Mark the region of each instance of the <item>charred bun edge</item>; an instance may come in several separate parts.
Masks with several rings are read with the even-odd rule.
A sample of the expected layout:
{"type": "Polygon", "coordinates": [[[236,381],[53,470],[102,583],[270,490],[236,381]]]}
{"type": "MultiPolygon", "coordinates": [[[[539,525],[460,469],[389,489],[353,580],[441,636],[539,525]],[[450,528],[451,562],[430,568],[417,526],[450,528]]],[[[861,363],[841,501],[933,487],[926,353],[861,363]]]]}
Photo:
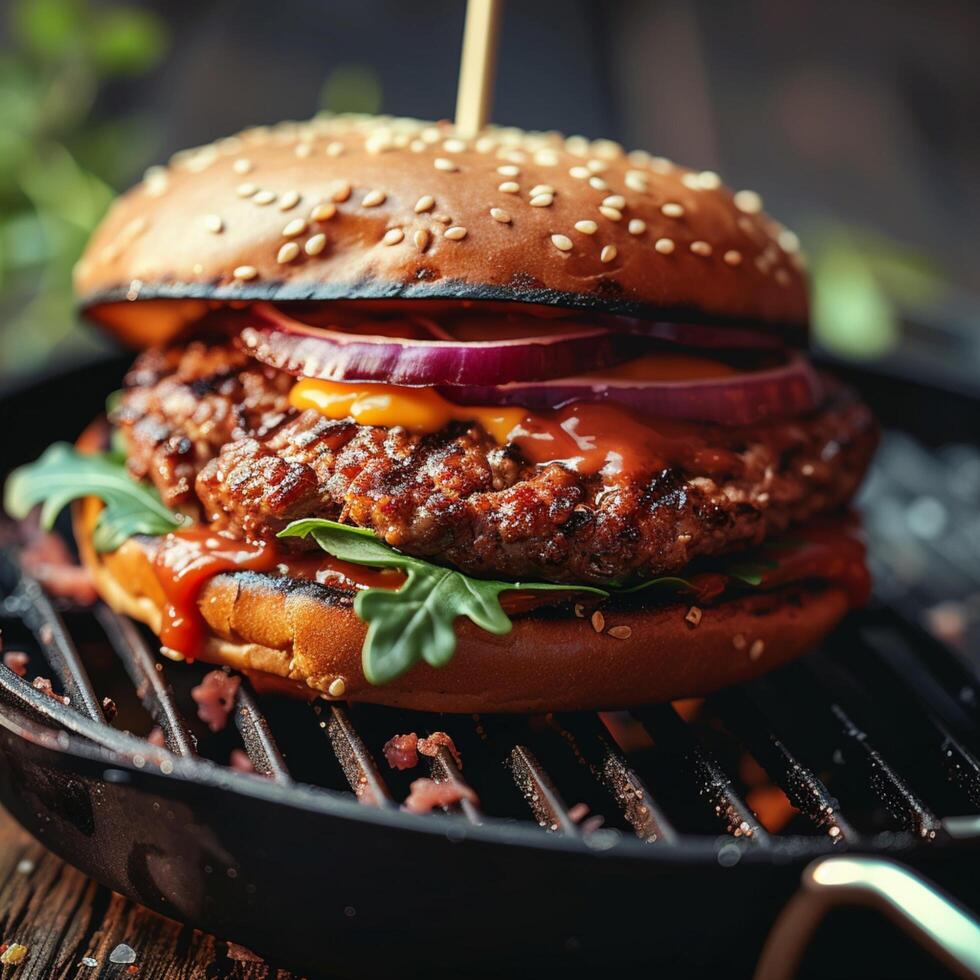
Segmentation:
{"type": "MultiPolygon", "coordinates": [[[[457,624],[459,643],[452,663],[438,670],[422,664],[384,686],[370,686],[361,672],[361,648],[366,628],[353,612],[352,595],[320,585],[250,572],[219,574],[204,585],[198,604],[211,634],[200,658],[271,680],[274,687],[308,697],[371,702],[419,710],[454,712],[515,712],[620,708],[707,694],[722,687],[756,677],[810,650],[834,627],[847,611],[847,595],[838,587],[799,586],[735,598],[705,609],[696,628],[685,619],[687,603],[607,613],[609,625],[629,625],[631,632],[625,640],[595,631],[587,618],[527,615],[516,618],[510,634],[493,637],[465,621],[457,624]]],[[[89,500],[73,510],[80,553],[106,603],[159,632],[163,597],[153,576],[146,541],[131,537],[117,552],[97,555],[90,536],[100,506],[89,500]]]]}
{"type": "Polygon", "coordinates": [[[615,283],[608,283],[600,294],[567,292],[519,282],[507,287],[442,278],[436,283],[373,279],[354,282],[326,282],[322,283],[275,281],[241,284],[186,282],[154,282],[141,284],[136,298],[130,282],[90,294],[77,304],[78,312],[99,323],[97,307],[109,304],[130,303],[148,300],[193,300],[239,302],[320,302],[356,300],[456,300],[539,305],[653,321],[709,324],[718,326],[749,327],[761,333],[779,335],[789,346],[806,346],[807,326],[805,321],[763,321],[756,318],[708,314],[693,307],[660,307],[622,298],[615,283]]]}

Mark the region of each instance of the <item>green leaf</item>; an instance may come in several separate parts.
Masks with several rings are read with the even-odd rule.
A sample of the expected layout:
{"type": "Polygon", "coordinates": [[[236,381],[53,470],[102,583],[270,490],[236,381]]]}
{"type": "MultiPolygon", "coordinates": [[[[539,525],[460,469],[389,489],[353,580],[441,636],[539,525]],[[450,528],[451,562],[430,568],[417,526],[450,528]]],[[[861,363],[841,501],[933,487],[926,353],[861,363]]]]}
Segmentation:
{"type": "Polygon", "coordinates": [[[75,48],[84,32],[80,7],[77,0],[20,0],[13,6],[12,19],[15,36],[36,56],[48,59],[63,58],[75,48]]]}
{"type": "Polygon", "coordinates": [[[118,7],[99,12],[88,32],[87,41],[96,66],[106,74],[136,74],[151,68],[161,60],[168,46],[168,35],[165,23],[154,12],[137,8],[118,7]]]}
{"type": "Polygon", "coordinates": [[[642,582],[633,586],[615,589],[616,595],[624,595],[633,594],[653,588],[671,588],[677,591],[689,591],[694,589],[693,584],[687,580],[676,576],[664,576],[642,582]]]}
{"type": "Polygon", "coordinates": [[[369,625],[361,657],[365,676],[371,684],[385,684],[421,661],[438,668],[447,664],[456,650],[455,619],[465,617],[490,634],[503,635],[513,627],[499,600],[504,591],[559,591],[609,596],[606,590],[588,586],[484,580],[398,552],[379,539],[373,531],[319,518],[295,521],[280,532],[280,537],[312,537],[324,551],[343,560],[375,568],[397,568],[406,572],[406,579],[399,589],[369,588],[358,593],[354,605],[355,613],[369,625]]]}
{"type": "Polygon", "coordinates": [[[753,562],[734,563],[725,567],[725,574],[753,587],[758,587],[763,583],[766,572],[777,567],[777,562],[753,562]]]}
{"type": "Polygon", "coordinates": [[[16,469],[6,482],[3,506],[12,517],[20,519],[26,516],[35,505],[42,504],[41,523],[48,530],[60,511],[73,500],[89,496],[97,497],[105,504],[94,530],[93,543],[99,552],[115,550],[128,538],[136,534],[161,535],[181,527],[182,518],[165,507],[154,489],[133,480],[122,461],[110,455],[82,455],[67,443],[55,443],[36,462],[16,469]]]}

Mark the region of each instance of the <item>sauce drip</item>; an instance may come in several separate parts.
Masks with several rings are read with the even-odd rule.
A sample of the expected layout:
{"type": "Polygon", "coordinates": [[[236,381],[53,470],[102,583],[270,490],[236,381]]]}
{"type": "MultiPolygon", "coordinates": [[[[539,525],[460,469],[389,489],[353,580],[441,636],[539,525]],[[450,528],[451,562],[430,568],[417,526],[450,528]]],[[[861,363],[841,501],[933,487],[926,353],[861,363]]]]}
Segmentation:
{"type": "Polygon", "coordinates": [[[165,603],[160,638],[163,645],[192,659],[199,654],[208,630],[197,604],[200,591],[209,579],[221,573],[247,570],[315,581],[324,585],[351,590],[379,587],[399,588],[405,576],[397,570],[376,570],[343,561],[322,553],[312,556],[285,555],[275,541],[244,541],[201,527],[171,532],[160,539],[152,560],[155,576],[165,596],[165,603]]]}
{"type": "Polygon", "coordinates": [[[712,476],[735,472],[742,465],[736,454],[709,446],[704,436],[705,426],[664,420],[651,424],[641,419],[627,408],[606,402],[577,402],[551,413],[525,416],[520,426],[511,432],[511,439],[530,462],[540,465],[556,462],[583,474],[601,473],[610,477],[622,474],[651,474],[673,465],[682,465],[712,476]]]}
{"type": "MultiPolygon", "coordinates": [[[[359,424],[386,427],[402,426],[416,433],[430,433],[442,429],[451,421],[476,422],[501,445],[515,444],[529,461],[542,466],[556,461],[577,472],[613,477],[625,473],[647,476],[671,465],[687,465],[710,476],[736,472],[741,465],[736,454],[708,446],[705,425],[666,420],[646,421],[626,407],[607,402],[576,402],[552,412],[532,413],[520,407],[487,407],[455,405],[431,389],[379,384],[351,384],[301,378],[290,391],[290,403],[299,410],[313,409],[331,419],[351,418],[359,424]]],[[[676,369],[684,374],[695,370],[693,363],[676,369]]],[[[623,370],[637,371],[645,368],[632,364],[623,370]]]]}

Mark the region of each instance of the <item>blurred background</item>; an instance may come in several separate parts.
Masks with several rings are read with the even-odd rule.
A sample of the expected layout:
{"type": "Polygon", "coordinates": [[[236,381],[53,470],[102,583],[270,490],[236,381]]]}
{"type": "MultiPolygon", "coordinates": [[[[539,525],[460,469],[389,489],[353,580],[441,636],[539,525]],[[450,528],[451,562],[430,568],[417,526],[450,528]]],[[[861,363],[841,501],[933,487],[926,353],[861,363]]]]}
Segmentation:
{"type": "MultiPolygon", "coordinates": [[[[759,189],[772,213],[800,232],[813,266],[817,337],[825,349],[845,357],[913,360],[920,374],[943,373],[952,384],[969,387],[978,373],[977,230],[980,226],[980,5],[974,0],[725,0],[513,0],[505,8],[494,118],[499,123],[608,137],[720,173],[733,186],[759,189]]],[[[158,0],[154,2],[79,0],[1,0],[0,5],[0,386],[94,354],[107,342],[75,321],[69,270],[112,196],[175,151],[254,124],[308,116],[320,109],[371,111],[439,119],[453,115],[464,0],[277,0],[158,0]]]]}

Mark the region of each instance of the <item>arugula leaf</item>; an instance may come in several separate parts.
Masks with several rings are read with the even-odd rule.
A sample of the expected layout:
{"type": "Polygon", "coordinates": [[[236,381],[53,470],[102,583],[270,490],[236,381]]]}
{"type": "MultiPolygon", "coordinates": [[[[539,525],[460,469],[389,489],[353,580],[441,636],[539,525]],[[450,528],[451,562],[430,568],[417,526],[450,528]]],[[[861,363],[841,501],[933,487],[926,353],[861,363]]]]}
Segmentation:
{"type": "Polygon", "coordinates": [[[725,566],[724,573],[733,578],[747,585],[757,587],[763,584],[766,572],[778,567],[778,562],[762,560],[753,561],[737,562],[725,566]]]}
{"type": "Polygon", "coordinates": [[[473,578],[455,570],[400,553],[386,544],[369,529],[358,528],[325,519],[314,518],[294,521],[279,533],[279,537],[312,537],[324,551],[343,560],[375,568],[398,568],[408,576],[399,589],[370,588],[359,592],[354,601],[355,614],[369,625],[361,657],[365,676],[371,684],[382,684],[392,680],[421,660],[437,668],[448,663],[456,650],[455,620],[463,615],[484,631],[497,635],[508,633],[513,625],[499,602],[504,591],[562,591],[609,596],[606,590],[588,586],[496,581],[473,578]]]}
{"type": "Polygon", "coordinates": [[[651,588],[660,587],[672,588],[678,591],[694,591],[694,585],[686,579],[674,576],[663,576],[638,583],[629,587],[615,588],[615,595],[625,595],[637,593],[651,588]]]}
{"type": "Polygon", "coordinates": [[[123,462],[113,454],[80,454],[69,443],[55,443],[36,462],[18,468],[9,476],[4,493],[4,508],[12,517],[22,519],[36,504],[42,504],[41,525],[49,530],[59,512],[73,500],[89,496],[98,497],[105,504],[93,533],[93,544],[98,552],[113,551],[134,534],[160,535],[177,529],[183,522],[182,517],[166,508],[153,488],[136,482],[129,474],[123,462]]]}

